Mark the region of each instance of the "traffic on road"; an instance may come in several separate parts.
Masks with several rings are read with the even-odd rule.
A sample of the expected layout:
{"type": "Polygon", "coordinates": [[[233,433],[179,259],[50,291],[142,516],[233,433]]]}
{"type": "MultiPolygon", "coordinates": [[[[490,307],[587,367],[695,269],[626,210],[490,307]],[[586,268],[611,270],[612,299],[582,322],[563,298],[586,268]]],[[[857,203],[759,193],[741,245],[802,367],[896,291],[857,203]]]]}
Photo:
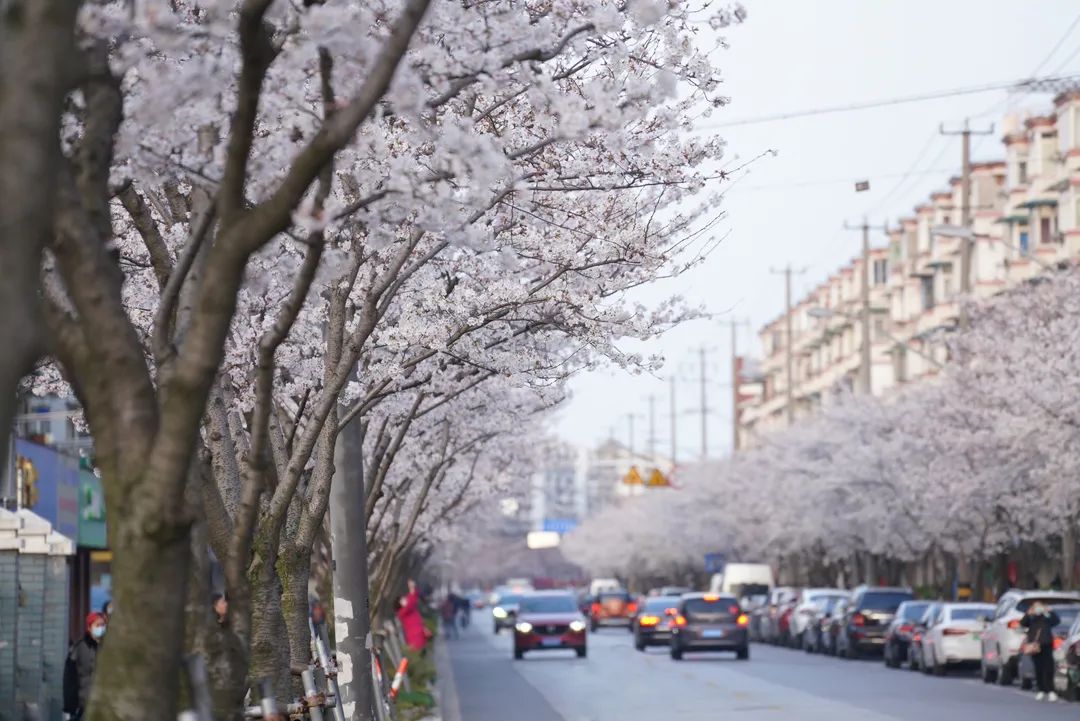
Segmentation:
{"type": "Polygon", "coordinates": [[[512,717],[516,719],[715,719],[730,711],[740,719],[775,718],[779,711],[801,719],[980,719],[1010,719],[1038,708],[1038,718],[1072,718],[1080,709],[1068,703],[1080,695],[1080,593],[1011,589],[993,603],[917,599],[909,588],[864,585],[851,589],[779,586],[758,583],[731,588],[719,583],[702,592],[670,585],[639,593],[617,586],[533,590],[521,584],[491,595],[490,607],[496,634],[472,631],[450,644],[451,672],[455,679],[455,704],[469,721],[512,717]]]}

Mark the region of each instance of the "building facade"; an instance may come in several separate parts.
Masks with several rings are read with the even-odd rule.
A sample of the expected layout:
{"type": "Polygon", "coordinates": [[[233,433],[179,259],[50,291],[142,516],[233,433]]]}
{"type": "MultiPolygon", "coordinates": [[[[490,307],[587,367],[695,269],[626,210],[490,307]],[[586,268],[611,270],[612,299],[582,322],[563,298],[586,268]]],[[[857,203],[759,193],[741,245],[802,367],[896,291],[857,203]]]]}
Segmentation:
{"type": "MultiPolygon", "coordinates": [[[[948,358],[944,340],[959,321],[963,284],[963,181],[957,176],[892,226],[872,245],[867,258],[854,258],[790,307],[791,341],[788,345],[786,312],[758,331],[763,355],[759,379],[742,381],[758,386],[755,397],[740,402],[740,447],[754,446],[764,435],[787,426],[789,409],[794,420],[811,415],[841,389],[855,389],[862,365],[862,317],[870,316],[870,392],[883,396],[901,385],[932,376],[948,358]],[[862,297],[864,265],[869,299],[864,308],[862,297]],[[792,383],[788,393],[787,368],[790,359],[792,383]]],[[[1080,259],[1080,90],[1064,93],[1055,98],[1052,111],[1044,115],[1006,118],[1003,138],[1004,160],[972,164],[967,222],[971,232],[970,296],[985,298],[1063,263],[1080,259]]]]}

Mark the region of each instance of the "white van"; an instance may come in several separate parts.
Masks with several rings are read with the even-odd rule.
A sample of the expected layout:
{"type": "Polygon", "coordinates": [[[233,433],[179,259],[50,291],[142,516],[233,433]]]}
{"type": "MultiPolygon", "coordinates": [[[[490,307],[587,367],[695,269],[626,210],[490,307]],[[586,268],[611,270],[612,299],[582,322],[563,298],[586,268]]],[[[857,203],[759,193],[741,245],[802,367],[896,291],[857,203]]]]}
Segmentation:
{"type": "Polygon", "coordinates": [[[718,593],[731,594],[741,600],[750,597],[767,595],[775,584],[772,568],[768,564],[752,563],[726,563],[723,572],[712,575],[709,589],[711,593],[718,593]]]}
{"type": "Polygon", "coordinates": [[[616,578],[595,578],[590,582],[589,593],[591,596],[595,596],[604,591],[616,591],[622,589],[622,585],[616,578]]]}

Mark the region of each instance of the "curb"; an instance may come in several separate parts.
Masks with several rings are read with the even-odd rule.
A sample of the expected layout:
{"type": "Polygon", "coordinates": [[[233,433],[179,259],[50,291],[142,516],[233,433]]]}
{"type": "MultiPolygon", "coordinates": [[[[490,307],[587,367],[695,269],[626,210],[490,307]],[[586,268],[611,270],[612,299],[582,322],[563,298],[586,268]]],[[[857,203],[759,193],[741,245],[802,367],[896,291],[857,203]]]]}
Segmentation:
{"type": "Polygon", "coordinates": [[[436,642],[434,652],[434,660],[436,668],[436,686],[439,718],[443,721],[461,721],[461,715],[455,679],[454,678],[451,660],[445,643],[436,642]]]}

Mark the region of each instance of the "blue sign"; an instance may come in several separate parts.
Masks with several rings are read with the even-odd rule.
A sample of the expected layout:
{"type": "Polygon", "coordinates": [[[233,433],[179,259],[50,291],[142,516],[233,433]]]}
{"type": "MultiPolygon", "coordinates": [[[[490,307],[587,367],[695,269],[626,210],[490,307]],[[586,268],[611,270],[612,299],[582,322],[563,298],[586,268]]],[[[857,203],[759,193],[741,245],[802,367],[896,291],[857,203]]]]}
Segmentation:
{"type": "Polygon", "coordinates": [[[16,455],[17,481],[21,486],[19,495],[24,506],[44,518],[52,524],[54,530],[77,542],[79,527],[79,495],[80,487],[79,468],[77,459],[62,455],[53,449],[21,439],[16,439],[15,451],[16,455]]]}
{"type": "Polygon", "coordinates": [[[574,530],[579,523],[573,519],[544,519],[542,531],[555,532],[561,534],[565,534],[574,530]]]}
{"type": "Polygon", "coordinates": [[[705,565],[705,571],[709,573],[722,573],[726,564],[726,555],[723,553],[708,553],[704,555],[705,565]]]}

